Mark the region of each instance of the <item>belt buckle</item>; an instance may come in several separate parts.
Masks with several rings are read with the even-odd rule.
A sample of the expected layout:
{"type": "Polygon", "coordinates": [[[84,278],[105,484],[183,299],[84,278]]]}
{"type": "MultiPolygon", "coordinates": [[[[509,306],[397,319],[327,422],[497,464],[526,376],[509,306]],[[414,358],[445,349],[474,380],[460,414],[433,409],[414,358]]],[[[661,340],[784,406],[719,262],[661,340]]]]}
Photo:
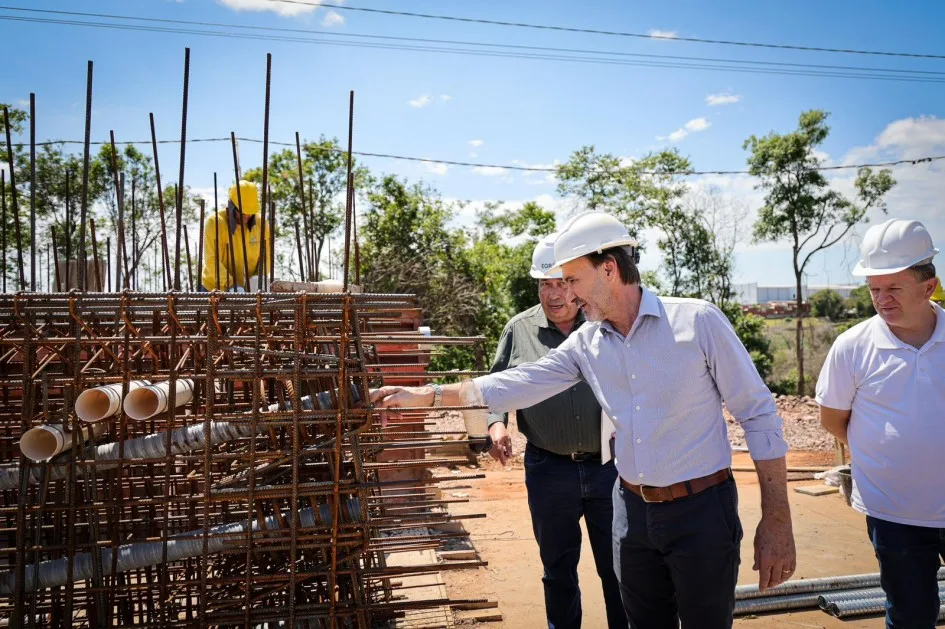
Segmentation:
{"type": "Polygon", "coordinates": [[[584,453],[574,452],[573,452],[569,454],[569,458],[574,462],[581,462],[585,459],[584,453]]]}
{"type": "Polygon", "coordinates": [[[660,499],[652,499],[648,497],[648,490],[658,490],[662,488],[642,485],[640,487],[640,494],[645,503],[658,503],[667,502],[667,500],[662,498],[660,499]]]}

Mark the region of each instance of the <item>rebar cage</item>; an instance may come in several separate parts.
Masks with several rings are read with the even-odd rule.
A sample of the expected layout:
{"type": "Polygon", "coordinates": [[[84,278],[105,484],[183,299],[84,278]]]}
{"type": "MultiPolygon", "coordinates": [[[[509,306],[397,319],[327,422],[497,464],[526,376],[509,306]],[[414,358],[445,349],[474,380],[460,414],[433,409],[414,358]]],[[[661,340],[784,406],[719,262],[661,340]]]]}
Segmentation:
{"type": "Polygon", "coordinates": [[[367,294],[77,293],[0,296],[0,396],[0,528],[0,612],[12,626],[190,627],[257,626],[360,627],[383,625],[412,608],[445,605],[447,600],[409,601],[399,592],[396,577],[442,569],[436,565],[390,568],[384,558],[396,550],[436,548],[447,534],[428,528],[451,518],[429,488],[437,477],[390,473],[465,460],[423,456],[445,440],[423,429],[427,409],[407,409],[386,430],[368,401],[370,385],[438,376],[426,370],[432,342],[473,343],[477,340],[422,337],[404,314],[419,312],[412,296],[367,294]],[[123,404],[113,405],[85,422],[76,409],[79,395],[111,385],[123,404]],[[37,447],[47,459],[31,461],[21,443],[31,429],[45,432],[37,447]],[[131,394],[146,390],[157,394],[130,411],[131,394]]]}

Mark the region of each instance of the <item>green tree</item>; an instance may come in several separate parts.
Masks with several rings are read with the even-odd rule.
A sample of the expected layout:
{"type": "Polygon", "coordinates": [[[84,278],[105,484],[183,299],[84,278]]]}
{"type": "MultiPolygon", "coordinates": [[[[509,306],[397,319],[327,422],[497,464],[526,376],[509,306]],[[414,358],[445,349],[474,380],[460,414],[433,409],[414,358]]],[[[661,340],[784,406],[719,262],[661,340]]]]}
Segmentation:
{"type": "Polygon", "coordinates": [[[850,310],[855,310],[857,318],[864,318],[873,316],[875,313],[875,309],[873,305],[868,286],[862,285],[852,290],[850,296],[846,301],[846,307],[850,310]]]}
{"type": "MultiPolygon", "coordinates": [[[[367,194],[368,205],[359,235],[361,244],[362,282],[367,290],[375,292],[413,293],[417,295],[426,319],[437,334],[456,335],[474,335],[479,333],[480,318],[486,306],[485,288],[479,280],[468,255],[469,239],[462,230],[451,228],[450,223],[458,208],[457,204],[443,201],[436,191],[422,184],[411,184],[390,174],[374,184],[367,194]]],[[[439,367],[456,366],[469,367],[473,356],[463,348],[457,348],[435,364],[439,367]]]]}
{"type": "MultiPolygon", "coordinates": [[[[314,280],[321,276],[320,261],[328,238],[343,226],[347,180],[347,153],[343,151],[336,138],[327,139],[322,135],[318,140],[301,144],[302,172],[305,188],[301,196],[299,190],[298,155],[294,149],[286,149],[272,155],[269,160],[268,179],[272,192],[272,199],[279,209],[277,224],[278,236],[294,242],[296,224],[303,238],[303,254],[311,263],[311,268],[305,260],[299,267],[308,279],[314,280]],[[305,212],[302,207],[302,195],[305,201],[305,212]]],[[[371,186],[367,170],[354,165],[357,188],[371,186]]],[[[244,172],[244,179],[262,184],[262,168],[255,168],[244,172]]]]}
{"type": "Polygon", "coordinates": [[[732,324],[736,334],[748,351],[757,370],[762,379],[766,379],[771,375],[774,359],[774,353],[771,346],[771,342],[765,332],[765,320],[761,317],[750,313],[744,312],[738,304],[729,304],[721,308],[732,324]]]}
{"type": "Polygon", "coordinates": [[[516,210],[499,211],[499,203],[488,204],[478,215],[476,227],[470,232],[471,246],[469,256],[478,283],[484,287],[485,310],[479,316],[480,331],[487,339],[485,350],[491,355],[502,329],[512,316],[538,303],[537,281],[529,275],[533,250],[539,239],[555,230],[555,214],[544,209],[534,202],[528,202],[516,210]]]}
{"type": "Polygon", "coordinates": [[[869,167],[860,169],[855,182],[856,200],[852,201],[829,187],[829,182],[819,169],[822,162],[815,151],[828,137],[827,112],[813,110],[801,113],[797,130],[784,134],[772,132],[762,137],[750,136],[743,145],[750,153],[748,160],[750,174],[761,179],[758,188],[765,191],[765,199],[753,228],[754,241],[776,241],[785,238],[791,240],[797,300],[796,344],[798,395],[804,395],[803,315],[802,280],[806,268],[813,255],[832,246],[844,238],[855,225],[866,220],[866,212],[875,207],[885,212],[884,194],[896,184],[888,169],[874,173],[869,167]]]}
{"type": "Polygon", "coordinates": [[[844,315],[846,310],[844,299],[835,290],[825,289],[812,294],[809,299],[812,315],[819,317],[825,317],[834,322],[840,320],[844,315]]]}

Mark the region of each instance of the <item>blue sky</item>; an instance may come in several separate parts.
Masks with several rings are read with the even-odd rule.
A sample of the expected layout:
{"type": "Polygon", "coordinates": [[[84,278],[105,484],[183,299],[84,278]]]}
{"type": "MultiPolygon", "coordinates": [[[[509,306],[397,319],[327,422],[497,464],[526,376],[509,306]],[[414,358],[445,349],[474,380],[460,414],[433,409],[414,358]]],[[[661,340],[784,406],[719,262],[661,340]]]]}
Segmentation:
{"type": "MultiPolygon", "coordinates": [[[[148,112],[155,112],[159,138],[179,138],[183,48],[192,48],[188,137],[261,136],[266,52],[273,53],[271,138],[278,140],[346,135],[348,89],[356,92],[355,146],[357,150],[498,164],[552,165],[585,143],[630,158],[674,144],[701,170],[738,170],[746,167],[742,143],[750,134],[792,130],[801,111],[815,107],[831,111],[832,132],[823,149],[830,164],[945,155],[945,83],[915,83],[577,63],[224,38],[0,21],[0,38],[8,51],[30,51],[3,68],[0,101],[18,103],[37,93],[39,137],[80,139],[83,132],[86,59],[96,62],[92,139],[105,139],[112,128],[118,140],[149,138],[148,112]]],[[[903,5],[883,2],[835,2],[804,5],[750,2],[621,2],[365,0],[348,5],[645,33],[655,30],[680,36],[829,47],[945,54],[940,35],[945,19],[945,4],[931,1],[903,5]]],[[[545,31],[361,13],[260,0],[8,0],[10,6],[316,30],[339,34],[365,34],[764,61],[843,65],[945,72],[945,59],[909,59],[750,48],[545,31]]],[[[475,209],[491,199],[517,204],[534,198],[565,215],[574,206],[557,198],[554,182],[542,175],[373,159],[364,160],[372,169],[427,181],[448,198],[472,202],[458,220],[467,223],[475,209]]],[[[696,190],[711,185],[748,208],[744,242],[738,249],[736,280],[778,284],[792,282],[789,250],[782,244],[748,244],[748,226],[760,199],[747,176],[692,178],[696,190]]],[[[945,243],[945,162],[895,169],[900,184],[889,198],[891,216],[923,219],[938,243],[945,243]]],[[[186,183],[203,192],[211,188],[214,169],[226,184],[233,178],[229,144],[188,145],[186,183]]],[[[810,283],[846,282],[855,256],[847,245],[814,260],[810,268],[810,283]]],[[[176,179],[177,149],[165,144],[161,152],[162,172],[176,179]]],[[[243,168],[260,164],[262,146],[246,143],[240,152],[243,168]]],[[[642,264],[653,269],[660,261],[652,245],[642,264]]],[[[849,190],[851,171],[835,177],[837,189],[849,190]]],[[[27,15],[0,8],[0,15],[27,15]]]]}

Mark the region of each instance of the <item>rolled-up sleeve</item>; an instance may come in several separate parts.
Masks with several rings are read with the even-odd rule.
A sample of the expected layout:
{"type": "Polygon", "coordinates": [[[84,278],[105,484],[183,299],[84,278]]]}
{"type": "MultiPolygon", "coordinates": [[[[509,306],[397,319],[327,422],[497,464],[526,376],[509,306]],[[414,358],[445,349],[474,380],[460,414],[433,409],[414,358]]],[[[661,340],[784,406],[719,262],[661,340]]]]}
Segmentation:
{"type": "Polygon", "coordinates": [[[523,364],[503,371],[475,378],[474,381],[485,403],[493,413],[502,413],[521,408],[527,408],[563,391],[582,380],[582,374],[574,355],[576,348],[576,335],[572,334],[566,341],[536,362],[523,364]]]}
{"type": "Polygon", "coordinates": [[[703,348],[709,368],[726,408],[743,428],[748,449],[753,460],[765,460],[781,458],[787,453],[788,445],[783,436],[782,423],[770,391],[761,378],[748,352],[737,336],[731,324],[722,312],[715,306],[707,305],[697,320],[699,341],[703,348]]]}

